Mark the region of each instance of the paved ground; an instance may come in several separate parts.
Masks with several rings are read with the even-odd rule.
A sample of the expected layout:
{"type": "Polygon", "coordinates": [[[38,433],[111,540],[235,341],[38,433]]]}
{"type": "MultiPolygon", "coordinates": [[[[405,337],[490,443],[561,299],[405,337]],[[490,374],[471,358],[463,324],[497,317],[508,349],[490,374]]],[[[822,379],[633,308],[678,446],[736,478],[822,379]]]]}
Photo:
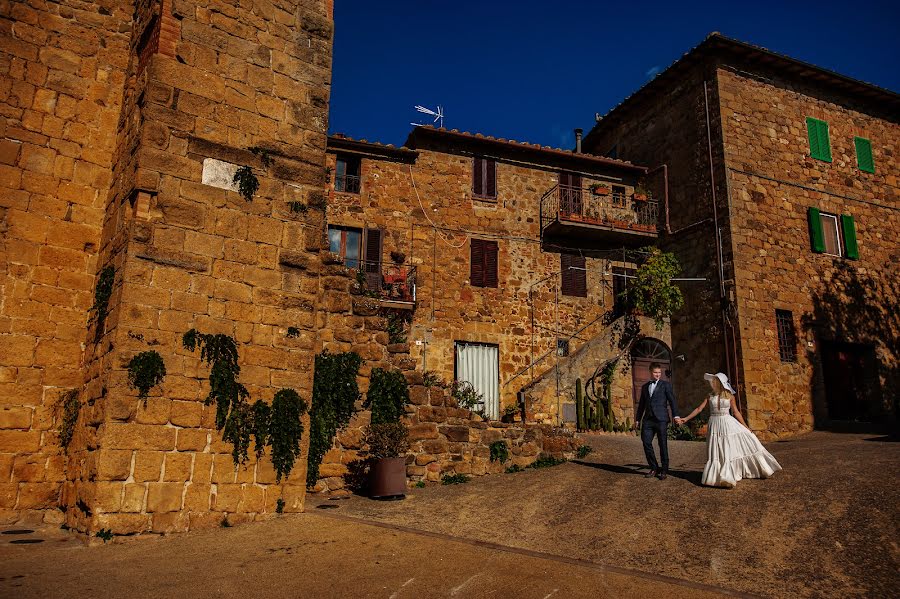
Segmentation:
{"type": "Polygon", "coordinates": [[[674,477],[662,482],[633,474],[641,454],[638,439],[623,437],[590,438],[597,450],[583,461],[541,470],[482,478],[465,485],[417,489],[403,502],[376,502],[358,497],[340,501],[311,500],[308,513],[256,524],[88,548],[63,531],[39,530],[30,535],[0,535],[0,597],[344,597],[535,597],[705,597],[742,592],[775,597],[852,596],[883,597],[900,596],[900,490],[898,484],[900,445],[863,436],[820,433],[769,446],[786,470],[766,481],[742,481],[734,491],[698,487],[704,445],[679,442],[672,447],[674,477]],[[16,538],[44,538],[44,543],[23,545],[9,543],[16,538]],[[316,503],[339,507],[319,510],[316,503]]]}

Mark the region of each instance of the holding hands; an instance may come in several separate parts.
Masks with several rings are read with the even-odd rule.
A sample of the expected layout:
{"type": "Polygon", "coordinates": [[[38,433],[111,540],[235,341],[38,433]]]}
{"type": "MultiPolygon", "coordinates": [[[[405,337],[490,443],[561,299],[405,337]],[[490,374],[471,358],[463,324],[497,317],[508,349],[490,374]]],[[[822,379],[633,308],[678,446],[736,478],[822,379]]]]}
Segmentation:
{"type": "Polygon", "coordinates": [[[687,419],[679,417],[674,417],[674,421],[677,426],[681,426],[688,421],[687,420],[687,419]]]}

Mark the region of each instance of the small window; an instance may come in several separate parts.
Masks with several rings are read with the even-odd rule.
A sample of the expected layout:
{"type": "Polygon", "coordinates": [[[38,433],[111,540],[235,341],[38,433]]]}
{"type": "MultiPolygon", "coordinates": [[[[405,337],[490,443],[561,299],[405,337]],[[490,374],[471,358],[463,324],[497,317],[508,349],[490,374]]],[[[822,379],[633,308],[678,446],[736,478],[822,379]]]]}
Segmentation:
{"type": "Polygon", "coordinates": [[[811,206],[808,210],[808,222],[810,231],[812,251],[819,253],[853,259],[859,259],[859,253],[854,216],[848,215],[837,215],[823,212],[811,206]]]}
{"type": "Polygon", "coordinates": [[[626,189],[624,186],[620,186],[614,185],[612,188],[612,200],[613,206],[618,207],[626,207],[626,189]]]}
{"type": "Polygon", "coordinates": [[[569,339],[557,339],[557,355],[560,357],[565,357],[569,355],[569,339]]]}
{"type": "Polygon", "coordinates": [[[329,244],[329,250],[334,253],[340,255],[344,260],[345,265],[350,268],[358,269],[361,256],[361,244],[362,230],[343,227],[329,226],[328,230],[329,244]]]}
{"type": "Polygon", "coordinates": [[[859,169],[865,172],[874,173],[875,171],[874,161],[871,144],[871,141],[867,139],[859,137],[854,137],[858,165],[859,169]]]}
{"type": "Polygon", "coordinates": [[[614,303],[613,310],[615,314],[620,315],[624,314],[627,308],[628,302],[628,292],[631,286],[632,279],[636,271],[632,268],[613,267],[613,285],[614,303]]]}
{"type": "Polygon", "coordinates": [[[480,287],[498,287],[498,245],[496,241],[492,241],[480,239],[471,239],[471,254],[470,285],[480,287]]]}
{"type": "Polygon", "coordinates": [[[338,156],[336,162],[336,169],[334,187],[336,192],[352,193],[359,194],[361,186],[361,180],[360,173],[361,169],[360,158],[351,156],[338,156]]]}
{"type": "Polygon", "coordinates": [[[792,312],[785,310],[776,310],[776,320],[780,358],[782,362],[797,362],[797,341],[792,312]]]}
{"type": "Polygon", "coordinates": [[[821,213],[820,217],[823,234],[824,248],[824,253],[836,256],[841,256],[842,252],[839,223],[837,215],[821,213]]]}
{"type": "Polygon", "coordinates": [[[564,253],[560,255],[561,261],[561,275],[562,279],[561,290],[563,295],[579,297],[587,297],[586,272],[586,260],[582,255],[564,253]]]}
{"type": "Polygon", "coordinates": [[[830,146],[829,130],[828,124],[824,121],[810,117],[806,117],[811,157],[820,160],[828,162],[832,161],[830,146]]]}
{"type": "Polygon", "coordinates": [[[473,196],[485,199],[496,199],[497,195],[496,186],[496,162],[491,159],[475,157],[473,161],[473,196]]]}

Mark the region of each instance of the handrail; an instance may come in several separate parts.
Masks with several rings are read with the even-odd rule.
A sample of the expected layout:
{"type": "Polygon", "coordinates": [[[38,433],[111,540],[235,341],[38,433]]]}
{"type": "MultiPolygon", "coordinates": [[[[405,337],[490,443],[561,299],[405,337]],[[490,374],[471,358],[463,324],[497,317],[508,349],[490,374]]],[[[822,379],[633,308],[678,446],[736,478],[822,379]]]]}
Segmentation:
{"type": "Polygon", "coordinates": [[[602,194],[595,192],[589,185],[571,186],[556,184],[542,196],[540,204],[540,221],[541,231],[555,222],[581,223],[598,226],[604,226],[614,229],[654,232],[658,231],[659,209],[659,202],[651,198],[640,200],[633,195],[629,196],[609,192],[602,194]]]}

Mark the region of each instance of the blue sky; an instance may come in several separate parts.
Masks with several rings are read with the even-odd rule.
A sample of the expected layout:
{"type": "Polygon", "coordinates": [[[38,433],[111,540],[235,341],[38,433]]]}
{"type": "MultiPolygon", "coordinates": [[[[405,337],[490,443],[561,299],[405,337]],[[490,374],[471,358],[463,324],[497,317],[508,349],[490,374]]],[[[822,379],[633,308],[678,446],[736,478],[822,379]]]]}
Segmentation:
{"type": "Polygon", "coordinates": [[[896,91],[900,91],[900,2],[742,2],[729,7],[726,3],[674,2],[490,1],[335,0],[335,41],[330,129],[360,139],[401,145],[414,122],[429,122],[412,108],[417,104],[444,107],[446,127],[560,147],[572,146],[572,128],[591,129],[596,111],[603,114],[714,31],[896,91]]]}

